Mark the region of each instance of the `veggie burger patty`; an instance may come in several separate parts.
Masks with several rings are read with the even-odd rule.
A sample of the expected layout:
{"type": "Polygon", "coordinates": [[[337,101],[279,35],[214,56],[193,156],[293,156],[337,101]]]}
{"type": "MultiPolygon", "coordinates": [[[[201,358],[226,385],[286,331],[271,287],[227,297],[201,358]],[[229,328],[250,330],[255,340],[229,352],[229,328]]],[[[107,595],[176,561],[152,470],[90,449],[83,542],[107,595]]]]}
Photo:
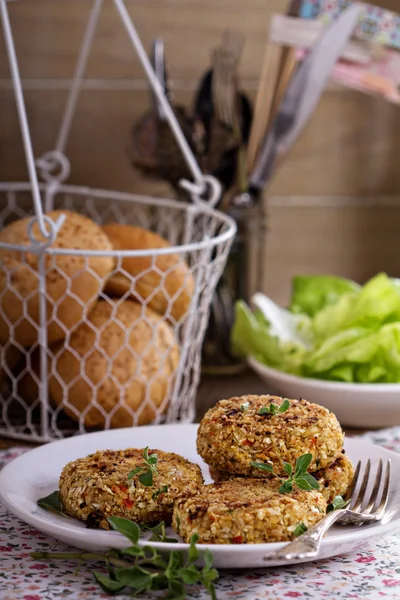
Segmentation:
{"type": "Polygon", "coordinates": [[[190,462],[179,455],[158,450],[148,450],[149,454],[157,454],[158,459],[156,472],[153,476],[152,486],[142,485],[137,475],[128,481],[128,473],[144,465],[143,449],[116,450],[99,451],[86,457],[78,459],[67,464],[62,471],[59,482],[60,500],[64,510],[68,515],[86,522],[88,527],[100,527],[108,529],[107,517],[112,516],[124,517],[142,524],[150,524],[164,520],[167,524],[171,522],[173,506],[176,499],[192,496],[203,483],[200,467],[190,462]]]}
{"type": "Polygon", "coordinates": [[[283,463],[287,462],[294,466],[297,458],[306,453],[312,454],[312,461],[309,468],[310,472],[325,468],[331,464],[341,455],[344,438],[340,425],[334,414],[323,407],[303,400],[289,400],[267,395],[263,396],[250,395],[222,400],[207,412],[199,426],[197,438],[197,451],[206,463],[216,469],[236,475],[256,477],[269,477],[268,473],[251,466],[251,462],[269,462],[277,475],[284,475],[283,463]],[[283,412],[278,412],[281,407],[283,412]]]}
{"type": "Polygon", "coordinates": [[[197,495],[179,501],[175,504],[172,523],[174,530],[188,543],[193,533],[199,536],[198,543],[223,544],[262,543],[286,541],[292,540],[298,533],[298,528],[310,527],[316,523],[325,515],[327,504],[322,494],[316,491],[303,491],[297,488],[286,494],[279,494],[280,481],[276,480],[235,478],[224,482],[203,486],[197,495]]]}
{"type": "MultiPolygon", "coordinates": [[[[354,469],[350,460],[346,454],[342,453],[332,464],[311,474],[318,482],[320,486],[320,491],[326,500],[329,505],[336,496],[345,496],[352,482],[354,474],[354,469]]],[[[210,474],[215,483],[229,480],[237,476],[229,473],[225,471],[221,471],[210,466],[210,474]]]]}

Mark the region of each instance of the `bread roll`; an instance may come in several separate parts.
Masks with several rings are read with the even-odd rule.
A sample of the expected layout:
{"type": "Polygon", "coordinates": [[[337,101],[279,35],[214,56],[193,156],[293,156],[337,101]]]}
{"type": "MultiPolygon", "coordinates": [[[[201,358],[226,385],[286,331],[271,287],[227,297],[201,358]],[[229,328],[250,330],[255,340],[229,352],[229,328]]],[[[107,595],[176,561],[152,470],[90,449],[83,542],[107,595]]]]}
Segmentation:
{"type": "MultiPolygon", "coordinates": [[[[151,256],[123,258],[122,263],[122,268],[126,273],[120,271],[112,275],[106,285],[105,291],[112,296],[122,296],[130,292],[137,301],[139,295],[143,301],[148,299],[148,305],[161,315],[166,315],[178,322],[187,313],[193,293],[194,285],[193,277],[186,263],[179,254],[166,254],[155,258],[151,256]]],[[[128,225],[110,224],[103,228],[116,250],[130,250],[168,248],[172,245],[159,235],[142,228],[128,225]]]]}
{"type": "MultiPolygon", "coordinates": [[[[113,259],[109,257],[89,257],[66,255],[53,256],[45,254],[48,326],[48,343],[65,338],[66,330],[70,330],[79,323],[94,304],[104,285],[104,279],[113,268],[113,259]]],[[[39,293],[38,258],[36,254],[0,248],[0,322],[0,342],[6,342],[10,336],[10,323],[13,328],[15,340],[25,346],[32,346],[37,339],[37,325],[39,321],[39,293]]],[[[109,240],[99,226],[86,217],[66,210],[58,210],[47,213],[54,221],[62,214],[66,214],[66,219],[51,248],[68,248],[84,250],[113,250],[109,240]]],[[[28,229],[29,217],[13,222],[0,232],[0,242],[25,245],[29,245],[28,229]]],[[[37,239],[42,239],[35,223],[34,231],[37,239]]]]}
{"type": "Polygon", "coordinates": [[[66,398],[70,406],[62,406],[66,413],[76,421],[83,412],[86,427],[103,427],[106,423],[106,416],[110,414],[110,426],[114,428],[150,423],[157,414],[157,409],[164,410],[167,405],[179,359],[179,349],[171,328],[153,311],[130,300],[115,302],[99,300],[89,316],[88,323],[81,324],[72,335],[68,343],[61,342],[52,346],[51,351],[57,356],[53,360],[53,372],[58,374],[49,377],[49,388],[52,401],[59,405],[63,402],[63,391],[67,385],[66,398]]]}

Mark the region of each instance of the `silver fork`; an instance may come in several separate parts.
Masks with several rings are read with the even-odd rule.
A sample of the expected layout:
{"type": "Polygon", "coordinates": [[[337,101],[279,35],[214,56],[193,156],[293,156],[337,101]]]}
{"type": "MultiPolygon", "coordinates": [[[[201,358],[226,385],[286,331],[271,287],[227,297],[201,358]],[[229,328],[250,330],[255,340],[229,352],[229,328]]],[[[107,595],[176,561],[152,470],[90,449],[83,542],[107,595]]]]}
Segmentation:
{"type": "Polygon", "coordinates": [[[323,538],[331,526],[337,522],[344,525],[353,524],[360,526],[364,524],[380,521],[384,516],[390,494],[391,468],[390,459],[386,463],[384,468],[382,458],[379,463],[372,491],[368,493],[368,484],[371,479],[371,461],[368,460],[364,470],[360,461],[357,465],[354,477],[349,492],[346,497],[347,504],[345,508],[333,511],[297,539],[276,552],[272,552],[264,557],[265,561],[300,561],[318,558],[323,538]],[[357,494],[356,490],[361,480],[361,484],[357,494]]]}

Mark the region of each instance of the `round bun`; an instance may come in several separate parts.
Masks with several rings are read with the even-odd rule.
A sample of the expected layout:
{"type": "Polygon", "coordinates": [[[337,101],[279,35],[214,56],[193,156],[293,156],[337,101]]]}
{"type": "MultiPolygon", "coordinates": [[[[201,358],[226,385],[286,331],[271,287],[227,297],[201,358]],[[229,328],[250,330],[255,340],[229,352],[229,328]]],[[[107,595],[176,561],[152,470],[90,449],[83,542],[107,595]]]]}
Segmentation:
{"type": "MultiPolygon", "coordinates": [[[[181,254],[165,254],[155,258],[151,256],[123,258],[121,266],[123,271],[117,269],[107,282],[105,291],[111,296],[123,296],[130,293],[138,301],[142,300],[159,314],[171,317],[176,321],[181,320],[188,311],[194,288],[193,277],[181,254]]],[[[142,228],[128,225],[110,224],[103,228],[113,245],[115,250],[151,250],[172,247],[169,242],[157,234],[142,228]]]]}
{"type": "Polygon", "coordinates": [[[172,526],[187,544],[194,533],[198,535],[198,544],[247,544],[291,541],[295,536],[295,530],[302,522],[308,529],[322,519],[326,512],[327,505],[323,495],[314,490],[304,491],[297,488],[286,494],[279,493],[280,481],[274,480],[236,478],[228,481],[203,486],[198,493],[185,500],[178,500],[174,508],[172,526]]]}
{"type": "MultiPolygon", "coordinates": [[[[69,331],[81,321],[94,304],[103,287],[105,279],[113,267],[113,259],[109,257],[87,257],[75,255],[55,255],[45,254],[48,327],[47,329],[48,343],[63,339],[69,331]]],[[[38,338],[39,309],[39,260],[36,254],[4,248],[0,248],[0,293],[0,342],[5,342],[11,337],[23,346],[32,346],[38,338]]],[[[64,214],[66,218],[51,248],[69,248],[83,250],[112,250],[112,245],[100,227],[87,217],[65,210],[56,210],[46,214],[54,221],[64,214]]],[[[27,246],[31,244],[28,235],[29,217],[12,222],[0,232],[0,242],[27,246]]],[[[36,239],[43,240],[36,223],[33,229],[36,239]]]]}
{"type": "Polygon", "coordinates": [[[49,390],[52,401],[63,408],[68,415],[78,421],[81,414],[86,427],[111,427],[115,428],[150,423],[156,415],[162,413],[167,407],[180,355],[178,345],[171,328],[153,311],[130,300],[117,302],[99,300],[87,320],[78,327],[66,342],[55,344],[50,349],[55,358],[49,360],[49,390]]]}
{"type": "Polygon", "coordinates": [[[162,521],[171,522],[173,507],[176,500],[186,498],[194,494],[203,483],[203,478],[199,466],[176,454],[148,448],[148,453],[157,455],[157,472],[153,476],[152,486],[144,486],[136,475],[132,480],[127,479],[130,472],[142,466],[144,462],[143,455],[144,449],[129,449],[123,450],[104,450],[70,462],[63,469],[59,481],[60,497],[63,508],[68,515],[86,522],[88,527],[110,528],[106,518],[112,516],[123,517],[141,524],[153,524],[162,521]]]}
{"type": "Polygon", "coordinates": [[[343,433],[335,415],[322,406],[310,403],[305,400],[290,400],[288,409],[284,412],[271,415],[260,409],[268,409],[271,403],[280,408],[285,399],[274,396],[254,396],[250,395],[221,401],[206,413],[199,426],[197,440],[197,450],[206,463],[219,470],[238,475],[256,477],[269,476],[268,472],[252,466],[254,462],[267,462],[272,465],[276,474],[285,475],[284,462],[290,463],[294,468],[297,458],[304,454],[310,453],[313,457],[309,468],[310,472],[327,467],[341,455],[343,444],[343,433]]]}

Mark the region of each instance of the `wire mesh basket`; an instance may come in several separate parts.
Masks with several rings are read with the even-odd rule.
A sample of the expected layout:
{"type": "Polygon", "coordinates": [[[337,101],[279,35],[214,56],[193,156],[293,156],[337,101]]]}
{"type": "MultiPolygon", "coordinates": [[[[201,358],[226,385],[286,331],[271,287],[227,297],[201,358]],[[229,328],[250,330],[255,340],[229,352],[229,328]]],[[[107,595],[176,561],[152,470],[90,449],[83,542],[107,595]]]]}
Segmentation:
{"type": "Polygon", "coordinates": [[[233,219],[211,207],[218,197],[218,185],[213,179],[202,177],[181,134],[121,0],[115,3],[156,94],[163,105],[183,153],[194,174],[195,183],[184,181],[183,186],[192,194],[192,203],[73,186],[62,183],[69,171],[69,164],[61,148],[65,143],[81,77],[102,0],[95,0],[83,43],[78,67],[61,128],[63,143],[38,161],[45,183],[38,183],[10,26],[5,0],[0,0],[1,14],[30,177],[30,183],[0,183],[0,434],[20,439],[47,441],[89,431],[154,423],[194,420],[195,398],[200,374],[201,352],[213,292],[223,271],[236,229],[233,219]],[[199,197],[207,188],[215,198],[207,204],[199,197]]]}

